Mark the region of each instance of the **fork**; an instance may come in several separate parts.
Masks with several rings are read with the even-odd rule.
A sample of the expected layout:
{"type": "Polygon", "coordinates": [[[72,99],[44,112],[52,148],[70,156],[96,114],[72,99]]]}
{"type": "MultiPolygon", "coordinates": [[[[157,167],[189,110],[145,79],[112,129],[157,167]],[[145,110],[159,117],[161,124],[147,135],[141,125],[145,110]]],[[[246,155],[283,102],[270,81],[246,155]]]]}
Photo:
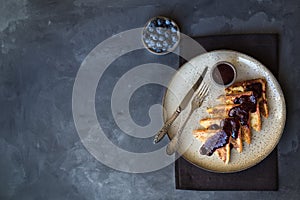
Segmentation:
{"type": "Polygon", "coordinates": [[[188,116],[185,121],[184,123],[179,130],[171,140],[167,146],[166,151],[167,154],[170,155],[174,154],[174,152],[178,150],[179,145],[179,141],[182,133],[184,129],[186,124],[189,120],[194,111],[201,106],[204,100],[208,93],[209,89],[208,85],[205,83],[203,81],[199,88],[199,90],[196,94],[192,100],[191,105],[191,109],[188,116]]]}

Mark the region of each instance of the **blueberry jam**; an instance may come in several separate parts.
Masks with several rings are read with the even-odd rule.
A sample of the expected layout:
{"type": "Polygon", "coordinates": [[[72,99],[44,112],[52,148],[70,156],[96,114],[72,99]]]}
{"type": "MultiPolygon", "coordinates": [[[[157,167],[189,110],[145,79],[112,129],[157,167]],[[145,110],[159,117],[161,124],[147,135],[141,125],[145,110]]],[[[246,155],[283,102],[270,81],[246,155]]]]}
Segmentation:
{"type": "Polygon", "coordinates": [[[227,85],[233,82],[234,78],[235,78],[235,74],[234,70],[232,66],[226,63],[219,63],[214,69],[212,73],[212,77],[215,82],[220,85],[227,85]]]}
{"type": "Polygon", "coordinates": [[[229,138],[226,133],[222,130],[220,131],[206,140],[206,141],[202,146],[200,149],[200,154],[205,155],[211,156],[216,149],[224,146],[228,143],[229,139],[229,138]]]}
{"type": "Polygon", "coordinates": [[[220,125],[225,133],[228,135],[226,136],[231,136],[232,138],[237,139],[239,130],[240,128],[240,124],[238,120],[239,119],[233,118],[226,118],[222,120],[220,125]]]}

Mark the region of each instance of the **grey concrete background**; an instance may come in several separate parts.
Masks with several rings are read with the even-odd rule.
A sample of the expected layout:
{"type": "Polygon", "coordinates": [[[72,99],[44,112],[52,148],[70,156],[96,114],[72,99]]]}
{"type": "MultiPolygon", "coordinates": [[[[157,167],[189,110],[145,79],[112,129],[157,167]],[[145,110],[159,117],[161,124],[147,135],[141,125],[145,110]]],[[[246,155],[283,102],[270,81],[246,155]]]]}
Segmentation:
{"type": "MultiPolygon", "coordinates": [[[[299,49],[300,43],[300,3],[296,0],[289,1],[277,0],[224,1],[220,0],[165,1],[151,0],[146,2],[137,0],[132,1],[82,0],[43,0],[0,0],[0,99],[1,105],[0,128],[0,199],[88,199],[230,199],[300,199],[299,123],[300,117],[299,91],[300,65],[299,49]],[[280,64],[279,79],[286,97],[288,113],[286,127],[279,145],[279,192],[199,191],[191,191],[175,190],[174,171],[173,165],[152,173],[142,174],[130,174],[116,171],[103,165],[92,157],[82,145],[77,135],[72,117],[71,104],[72,88],[77,71],[85,56],[99,43],[112,35],[129,29],[143,26],[148,19],[156,15],[164,15],[174,18],[180,26],[183,33],[193,36],[240,33],[264,33],[275,32],[280,34],[280,64]]],[[[107,105],[110,93],[110,85],[114,84],[122,74],[139,62],[133,62],[129,54],[113,64],[107,72],[106,79],[100,81],[97,93],[97,109],[99,121],[106,126],[108,136],[112,131],[111,140],[124,148],[128,147],[130,138],[123,137],[112,120],[107,105]]],[[[158,86],[152,86],[150,95],[144,96],[146,89],[142,87],[134,96],[132,102],[132,115],[138,124],[144,125],[150,122],[144,112],[154,103],[161,102],[162,88],[158,86]],[[138,102],[146,99],[145,106],[139,106],[138,102]]],[[[161,58],[149,55],[146,51],[136,52],[142,62],[156,61],[175,67],[177,63],[171,55],[161,58]]],[[[131,151],[138,150],[146,145],[136,145],[131,151]]],[[[158,147],[150,146],[140,151],[152,150],[158,147]]],[[[165,144],[165,139],[161,145],[165,144]]]]}

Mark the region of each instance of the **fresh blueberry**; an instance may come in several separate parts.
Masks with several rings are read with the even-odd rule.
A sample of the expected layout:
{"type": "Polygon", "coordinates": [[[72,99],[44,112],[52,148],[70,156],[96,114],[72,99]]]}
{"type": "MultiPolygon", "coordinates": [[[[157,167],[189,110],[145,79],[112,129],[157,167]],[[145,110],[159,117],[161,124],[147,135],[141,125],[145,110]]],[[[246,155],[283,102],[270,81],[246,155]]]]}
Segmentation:
{"type": "Polygon", "coordinates": [[[163,36],[159,36],[158,40],[160,41],[164,41],[165,39],[165,37],[163,36]]]}
{"type": "Polygon", "coordinates": [[[171,40],[172,38],[172,42],[176,43],[178,41],[178,37],[176,35],[172,35],[171,40]]]}
{"type": "Polygon", "coordinates": [[[154,40],[154,41],[158,40],[158,35],[156,34],[150,34],[150,38],[154,40]]]}
{"type": "Polygon", "coordinates": [[[150,39],[149,38],[145,38],[144,41],[147,45],[150,41],[150,39]]]}
{"type": "Polygon", "coordinates": [[[154,20],[150,22],[149,26],[154,28],[155,27],[157,26],[157,22],[154,20]]]}
{"type": "Polygon", "coordinates": [[[162,51],[165,52],[167,51],[167,48],[162,48],[162,51]]]}
{"type": "Polygon", "coordinates": [[[154,47],[155,46],[155,42],[152,40],[150,40],[148,44],[148,47],[154,47]]]}
{"type": "Polygon", "coordinates": [[[166,19],[165,22],[166,25],[170,25],[171,21],[170,23],[170,20],[166,19]]]}
{"type": "Polygon", "coordinates": [[[156,20],[158,26],[161,26],[163,23],[163,19],[159,18],[156,20]]]}
{"type": "Polygon", "coordinates": [[[156,30],[157,33],[160,34],[164,34],[165,30],[165,29],[161,27],[157,27],[156,30]]]}
{"type": "Polygon", "coordinates": [[[168,47],[169,43],[167,41],[163,41],[162,45],[165,47],[168,47]]]}
{"type": "Polygon", "coordinates": [[[164,34],[165,38],[169,38],[170,37],[170,33],[168,29],[164,34]]]}
{"type": "Polygon", "coordinates": [[[172,33],[176,33],[177,32],[177,28],[176,27],[172,27],[171,30],[172,33]]]}
{"type": "Polygon", "coordinates": [[[153,32],[154,30],[154,28],[150,26],[146,29],[150,32],[153,32]]]}
{"type": "Polygon", "coordinates": [[[158,49],[155,47],[151,47],[150,50],[155,51],[158,49]]]}
{"type": "Polygon", "coordinates": [[[162,44],[159,42],[157,42],[156,45],[156,47],[161,48],[162,48],[162,44]]]}
{"type": "Polygon", "coordinates": [[[156,49],[156,51],[155,49],[156,53],[161,53],[162,51],[162,49],[156,49]]]}

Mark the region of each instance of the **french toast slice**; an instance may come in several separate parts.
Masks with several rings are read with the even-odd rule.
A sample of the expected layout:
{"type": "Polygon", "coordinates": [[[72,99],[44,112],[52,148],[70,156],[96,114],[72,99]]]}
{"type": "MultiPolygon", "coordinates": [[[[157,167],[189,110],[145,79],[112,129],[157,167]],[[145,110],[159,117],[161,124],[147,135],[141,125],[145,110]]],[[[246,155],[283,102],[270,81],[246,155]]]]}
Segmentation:
{"type": "Polygon", "coordinates": [[[235,139],[231,137],[230,138],[229,143],[232,144],[233,148],[235,148],[240,154],[243,150],[243,147],[242,134],[241,135],[242,131],[240,130],[237,138],[235,139]]]}
{"type": "MultiPolygon", "coordinates": [[[[219,130],[199,129],[198,130],[194,130],[193,133],[194,137],[199,140],[203,143],[209,138],[216,134],[219,130]]],[[[228,164],[230,160],[230,153],[231,149],[230,148],[230,143],[227,143],[224,147],[218,148],[214,151],[214,155],[215,154],[226,164],[228,164]]]]}
{"type": "Polygon", "coordinates": [[[215,125],[220,126],[220,122],[221,122],[223,118],[219,117],[217,118],[205,118],[200,120],[199,123],[200,125],[206,129],[207,129],[212,126],[215,125]]]}
{"type": "Polygon", "coordinates": [[[242,140],[246,142],[247,144],[251,144],[251,138],[252,134],[250,128],[247,126],[241,126],[241,136],[242,140]]]}
{"type": "Polygon", "coordinates": [[[253,92],[251,91],[247,91],[245,92],[231,93],[223,95],[221,95],[216,99],[219,101],[223,104],[234,104],[234,100],[237,98],[241,97],[242,96],[249,96],[253,95],[253,92]]]}
{"type": "Polygon", "coordinates": [[[268,118],[269,114],[266,95],[266,86],[267,88],[266,80],[262,78],[257,78],[259,79],[254,79],[243,81],[237,82],[230,86],[225,89],[226,94],[230,94],[234,93],[245,92],[250,91],[257,90],[259,85],[261,85],[261,92],[261,96],[258,100],[258,102],[261,114],[266,118],[268,118]]]}
{"type": "Polygon", "coordinates": [[[223,118],[228,117],[228,114],[230,110],[234,107],[240,105],[238,104],[222,104],[212,107],[207,108],[207,113],[212,115],[214,117],[221,117],[223,118]]]}
{"type": "Polygon", "coordinates": [[[219,129],[215,130],[209,129],[195,129],[197,130],[193,130],[193,136],[202,142],[205,142],[207,138],[208,138],[214,135],[219,131],[221,130],[219,129]]]}
{"type": "Polygon", "coordinates": [[[259,130],[260,132],[262,127],[261,114],[260,109],[258,103],[257,105],[256,112],[252,113],[250,111],[250,124],[253,129],[259,132],[259,130]]]}
{"type": "Polygon", "coordinates": [[[215,151],[216,155],[226,164],[228,164],[230,160],[230,154],[231,150],[230,147],[230,143],[227,143],[224,147],[220,148],[215,151]]]}

